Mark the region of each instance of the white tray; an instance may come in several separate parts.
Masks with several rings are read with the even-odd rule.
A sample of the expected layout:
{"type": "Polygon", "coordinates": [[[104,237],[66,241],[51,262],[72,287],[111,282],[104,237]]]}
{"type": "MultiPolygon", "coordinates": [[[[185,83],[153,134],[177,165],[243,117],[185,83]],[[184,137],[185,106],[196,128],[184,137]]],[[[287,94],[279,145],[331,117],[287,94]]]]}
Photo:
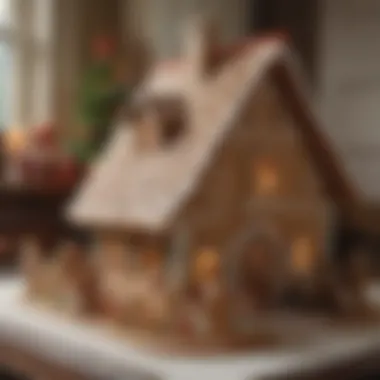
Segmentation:
{"type": "Polygon", "coordinates": [[[110,379],[147,380],[208,380],[212,379],[225,380],[233,380],[260,379],[267,376],[273,377],[298,370],[310,371],[341,362],[350,361],[363,354],[380,348],[380,328],[370,328],[358,331],[340,331],[318,334],[320,338],[299,349],[286,350],[258,351],[250,354],[201,358],[170,357],[151,354],[135,348],[122,338],[111,334],[98,326],[70,320],[62,316],[52,314],[46,311],[33,308],[22,302],[22,283],[17,277],[0,280],[0,338],[2,344],[10,343],[40,356],[45,359],[98,378],[110,379]]]}

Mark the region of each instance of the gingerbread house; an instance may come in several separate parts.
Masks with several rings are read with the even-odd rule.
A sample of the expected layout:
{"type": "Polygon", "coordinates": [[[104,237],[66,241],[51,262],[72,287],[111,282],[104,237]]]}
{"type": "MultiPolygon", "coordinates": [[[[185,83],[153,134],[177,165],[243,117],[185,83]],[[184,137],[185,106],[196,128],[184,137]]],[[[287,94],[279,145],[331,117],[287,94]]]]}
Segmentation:
{"type": "Polygon", "coordinates": [[[137,93],[132,106],[82,187],[70,208],[70,216],[74,222],[103,231],[121,231],[126,234],[139,232],[154,235],[172,234],[180,225],[189,231],[194,248],[201,246],[223,247],[237,230],[253,219],[265,220],[277,226],[288,243],[295,247],[308,245],[311,255],[323,249],[332,204],[339,207],[354,200],[355,196],[310,109],[298,66],[288,45],[281,36],[253,37],[227,48],[217,46],[216,39],[205,26],[193,26],[186,36],[184,56],[177,61],[160,63],[153,70],[137,93]]]}
{"type": "Polygon", "coordinates": [[[191,23],[185,36],[183,56],[175,61],[159,63],[153,68],[135,95],[132,103],[118,122],[113,135],[70,205],[68,215],[73,222],[91,229],[95,237],[99,299],[105,313],[124,323],[174,327],[200,334],[212,331],[231,331],[231,313],[240,310],[273,307],[291,276],[308,276],[325,260],[335,214],[357,199],[311,111],[299,68],[290,47],[281,35],[249,38],[229,47],[218,45],[217,36],[205,22],[191,23]]]}

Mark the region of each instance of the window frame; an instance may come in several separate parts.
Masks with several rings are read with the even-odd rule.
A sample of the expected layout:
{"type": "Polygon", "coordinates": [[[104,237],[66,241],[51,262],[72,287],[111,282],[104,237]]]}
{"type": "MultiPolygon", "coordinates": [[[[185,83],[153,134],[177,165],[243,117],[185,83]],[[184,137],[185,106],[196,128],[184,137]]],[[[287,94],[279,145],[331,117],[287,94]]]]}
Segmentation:
{"type": "Polygon", "coordinates": [[[6,128],[22,128],[41,123],[51,121],[53,106],[52,102],[53,96],[53,81],[54,77],[53,50],[52,51],[54,37],[53,33],[54,13],[55,4],[54,0],[8,0],[10,4],[9,9],[9,21],[0,24],[0,43],[4,42],[11,50],[11,57],[12,65],[10,75],[9,94],[4,96],[9,96],[8,114],[4,123],[6,128]],[[38,16],[42,13],[45,19],[38,16]],[[35,96],[38,90],[39,95],[35,96]]]}

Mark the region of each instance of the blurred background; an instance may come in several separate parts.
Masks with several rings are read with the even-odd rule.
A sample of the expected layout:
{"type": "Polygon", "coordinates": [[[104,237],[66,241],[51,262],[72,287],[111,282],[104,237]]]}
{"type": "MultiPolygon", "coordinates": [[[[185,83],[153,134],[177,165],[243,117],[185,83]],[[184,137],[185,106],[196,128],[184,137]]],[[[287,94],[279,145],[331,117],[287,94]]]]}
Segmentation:
{"type": "Polygon", "coordinates": [[[128,73],[137,60],[142,60],[142,49],[152,60],[178,55],[180,50],[181,28],[187,16],[194,11],[208,12],[218,25],[224,40],[230,42],[240,36],[264,32],[275,29],[285,30],[289,35],[301,58],[310,83],[315,105],[318,109],[329,134],[344,158],[348,170],[370,200],[377,201],[380,194],[380,176],[377,168],[380,158],[380,135],[377,125],[380,109],[377,104],[380,88],[378,69],[380,61],[380,51],[376,41],[380,28],[380,3],[376,0],[206,0],[0,0],[0,122],[3,129],[28,127],[50,121],[60,126],[60,132],[66,133],[75,127],[75,111],[78,100],[78,91],[91,59],[91,44],[95,37],[104,34],[111,38],[118,52],[118,58],[125,77],[138,73],[128,73]]]}

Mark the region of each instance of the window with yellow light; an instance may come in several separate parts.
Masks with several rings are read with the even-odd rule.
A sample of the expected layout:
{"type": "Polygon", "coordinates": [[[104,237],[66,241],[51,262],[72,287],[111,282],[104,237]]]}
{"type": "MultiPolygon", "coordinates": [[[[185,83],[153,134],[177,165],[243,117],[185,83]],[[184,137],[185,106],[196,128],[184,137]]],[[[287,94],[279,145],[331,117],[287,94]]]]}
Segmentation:
{"type": "Polygon", "coordinates": [[[309,237],[305,236],[295,238],[291,246],[291,261],[293,270],[297,273],[302,275],[310,273],[314,265],[315,261],[315,248],[312,241],[309,237]]]}
{"type": "Polygon", "coordinates": [[[254,189],[255,194],[264,196],[274,194],[278,191],[279,183],[279,174],[277,166],[272,162],[268,160],[264,160],[256,163],[254,165],[253,181],[254,189]]]}
{"type": "Polygon", "coordinates": [[[202,248],[195,253],[195,257],[192,276],[195,281],[199,283],[213,279],[218,276],[220,268],[220,256],[218,251],[213,248],[207,247],[209,248],[202,248]]]}
{"type": "Polygon", "coordinates": [[[25,147],[27,142],[27,133],[24,129],[20,128],[11,128],[7,130],[6,131],[4,135],[4,142],[5,148],[10,155],[11,153],[11,155],[20,153],[25,147]]]}

